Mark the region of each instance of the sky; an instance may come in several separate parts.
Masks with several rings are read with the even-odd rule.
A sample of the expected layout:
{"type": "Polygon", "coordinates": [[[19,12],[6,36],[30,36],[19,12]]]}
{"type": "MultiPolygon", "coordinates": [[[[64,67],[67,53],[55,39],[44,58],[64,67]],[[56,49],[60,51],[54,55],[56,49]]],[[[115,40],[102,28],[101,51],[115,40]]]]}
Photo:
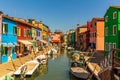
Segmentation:
{"type": "Polygon", "coordinates": [[[1,0],[0,3],[0,10],[3,11],[4,14],[8,14],[9,16],[14,17],[26,19],[34,18],[37,21],[41,21],[45,24],[48,25],[52,32],[54,32],[56,30],[60,30],[64,32],[68,31],[70,29],[75,29],[78,27],[75,25],[79,24],[82,25],[86,24],[88,20],[91,21],[93,17],[103,17],[106,12],[106,10],[110,7],[108,6],[116,5],[120,5],[120,0],[1,0]]]}

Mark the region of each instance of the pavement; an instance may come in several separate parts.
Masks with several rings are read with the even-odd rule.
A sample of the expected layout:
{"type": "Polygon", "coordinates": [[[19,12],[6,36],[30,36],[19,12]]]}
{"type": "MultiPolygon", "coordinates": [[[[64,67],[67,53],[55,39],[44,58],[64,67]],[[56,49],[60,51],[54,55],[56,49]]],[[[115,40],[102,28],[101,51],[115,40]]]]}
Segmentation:
{"type": "Polygon", "coordinates": [[[42,51],[37,52],[36,55],[33,53],[29,55],[19,58],[15,59],[16,60],[11,61],[1,64],[0,65],[0,80],[3,80],[3,77],[5,77],[5,75],[10,75],[14,73],[15,72],[15,68],[16,68],[16,70],[23,64],[28,61],[32,60],[36,57],[43,53],[47,53],[48,50],[52,48],[53,48],[53,46],[49,46],[42,51]],[[14,66],[15,66],[16,67],[14,67],[14,66]]]}

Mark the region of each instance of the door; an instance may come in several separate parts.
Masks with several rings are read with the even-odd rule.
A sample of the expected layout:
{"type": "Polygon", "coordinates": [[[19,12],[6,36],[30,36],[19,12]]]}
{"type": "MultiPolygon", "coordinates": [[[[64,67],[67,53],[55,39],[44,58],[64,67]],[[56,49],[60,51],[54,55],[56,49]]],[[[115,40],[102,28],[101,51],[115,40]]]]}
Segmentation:
{"type": "Polygon", "coordinates": [[[12,58],[12,47],[8,47],[8,60],[9,62],[12,58]]]}

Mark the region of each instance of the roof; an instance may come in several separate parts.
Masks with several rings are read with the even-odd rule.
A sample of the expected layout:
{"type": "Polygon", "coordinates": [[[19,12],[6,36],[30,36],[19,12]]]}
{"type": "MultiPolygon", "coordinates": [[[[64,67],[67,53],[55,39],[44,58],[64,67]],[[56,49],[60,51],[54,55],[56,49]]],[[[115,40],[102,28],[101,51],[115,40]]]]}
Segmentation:
{"type": "Polygon", "coordinates": [[[120,6],[111,6],[109,7],[116,8],[120,9],[120,6]]]}
{"type": "Polygon", "coordinates": [[[34,27],[33,25],[27,22],[23,19],[20,19],[15,17],[11,17],[7,15],[3,14],[3,18],[6,18],[13,21],[20,22],[20,23],[28,25],[34,27]]]}
{"type": "Polygon", "coordinates": [[[86,28],[88,26],[86,24],[78,27],[76,28],[86,28]]]}
{"type": "Polygon", "coordinates": [[[100,21],[104,21],[104,18],[93,18],[92,20],[100,21]]]}

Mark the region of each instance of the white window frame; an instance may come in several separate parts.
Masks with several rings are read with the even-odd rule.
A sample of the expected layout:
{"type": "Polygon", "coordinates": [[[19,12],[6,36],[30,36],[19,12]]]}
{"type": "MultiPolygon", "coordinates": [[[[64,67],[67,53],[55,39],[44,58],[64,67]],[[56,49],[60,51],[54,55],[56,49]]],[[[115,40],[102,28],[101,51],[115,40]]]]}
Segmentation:
{"type": "Polygon", "coordinates": [[[105,22],[108,22],[108,16],[105,17],[105,22]]]}
{"type": "Polygon", "coordinates": [[[108,36],[108,27],[106,27],[105,30],[105,36],[108,36]],[[107,35],[106,33],[107,30],[107,35]]]}
{"type": "Polygon", "coordinates": [[[113,25],[113,35],[114,37],[117,33],[117,25],[113,25]],[[116,34],[114,34],[114,27],[116,27],[116,34]]]}
{"type": "Polygon", "coordinates": [[[116,49],[116,43],[113,43],[113,47],[114,49],[114,44],[116,49]]]}
{"type": "Polygon", "coordinates": [[[117,11],[113,12],[113,20],[114,19],[118,18],[117,17],[117,12],[115,12],[117,11]],[[116,15],[116,17],[114,17],[115,13],[116,15]]]}
{"type": "Polygon", "coordinates": [[[8,23],[2,22],[3,25],[2,24],[2,34],[6,34],[7,32],[5,30],[6,26],[5,25],[8,23]],[[4,25],[4,28],[3,26],[4,25]]]}
{"type": "Polygon", "coordinates": [[[17,30],[17,35],[20,36],[21,36],[21,28],[18,27],[17,30]],[[19,34],[19,32],[20,32],[20,33],[19,34]]]}
{"type": "Polygon", "coordinates": [[[113,44],[111,43],[109,43],[109,50],[110,52],[111,48],[113,48],[113,44]],[[111,46],[112,44],[112,47],[111,46]]]}
{"type": "Polygon", "coordinates": [[[24,37],[28,36],[27,35],[27,32],[25,28],[24,30],[24,37]]]}

